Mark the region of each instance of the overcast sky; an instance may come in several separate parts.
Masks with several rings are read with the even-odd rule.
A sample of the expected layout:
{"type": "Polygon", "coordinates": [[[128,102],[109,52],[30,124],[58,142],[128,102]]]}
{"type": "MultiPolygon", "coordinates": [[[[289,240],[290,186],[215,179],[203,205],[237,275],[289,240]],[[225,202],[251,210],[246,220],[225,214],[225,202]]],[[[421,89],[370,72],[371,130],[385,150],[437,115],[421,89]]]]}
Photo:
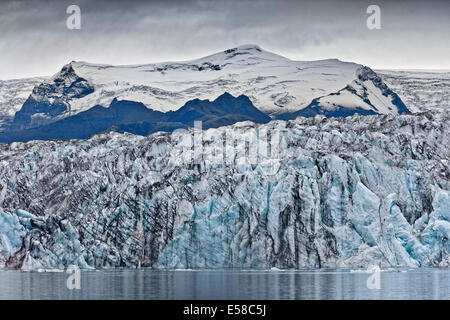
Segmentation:
{"type": "Polygon", "coordinates": [[[57,1],[31,0],[15,1],[1,0],[0,5],[0,79],[6,79],[55,74],[65,64],[73,60],[112,64],[134,64],[164,61],[177,61],[196,58],[239,45],[251,43],[294,60],[312,60],[333,58],[365,64],[373,68],[418,69],[450,69],[450,0],[406,1],[367,1],[363,0],[317,1],[232,0],[180,1],[125,1],[61,0],[57,1]],[[81,30],[68,30],[66,26],[66,7],[75,3],[81,7],[81,30]],[[378,4],[381,9],[381,30],[370,30],[365,26],[368,15],[366,11],[369,4],[378,4]]]}

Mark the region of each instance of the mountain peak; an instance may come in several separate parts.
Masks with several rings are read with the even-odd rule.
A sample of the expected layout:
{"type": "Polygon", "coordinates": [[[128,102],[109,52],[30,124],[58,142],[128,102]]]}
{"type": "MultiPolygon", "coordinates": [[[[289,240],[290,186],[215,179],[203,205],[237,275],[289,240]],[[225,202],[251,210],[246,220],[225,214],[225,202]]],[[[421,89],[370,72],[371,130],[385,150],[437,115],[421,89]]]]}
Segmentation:
{"type": "Polygon", "coordinates": [[[234,96],[229,93],[229,92],[226,91],[218,97],[217,96],[216,100],[221,99],[226,99],[235,98],[234,96]]]}
{"type": "MultiPolygon", "coordinates": [[[[398,108],[405,109],[397,97],[393,95],[376,75],[368,69],[360,69],[361,65],[333,59],[310,61],[294,61],[251,43],[240,45],[192,60],[184,61],[168,61],[159,63],[117,66],[102,64],[96,64],[79,61],[70,63],[45,86],[57,86],[64,95],[64,101],[69,104],[70,114],[81,112],[96,104],[109,105],[114,96],[139,101],[155,110],[164,112],[177,110],[187,102],[195,99],[208,100],[214,99],[226,91],[237,97],[243,94],[256,106],[262,111],[272,115],[296,112],[306,108],[317,98],[327,96],[321,100],[329,109],[337,106],[353,108],[361,107],[383,113],[397,112],[398,108]],[[376,90],[372,92],[367,88],[359,88],[365,85],[363,79],[376,84],[376,90]],[[82,100],[72,98],[84,96],[94,91],[94,86],[102,89],[82,100]],[[358,90],[342,90],[357,80],[358,90]],[[71,91],[71,97],[65,94],[71,91]],[[371,100],[370,104],[363,100],[371,100]]],[[[47,99],[56,96],[47,90],[41,90],[44,96],[48,92],[47,99]]],[[[222,99],[226,100],[231,97],[226,95],[222,99]]]]}
{"type": "Polygon", "coordinates": [[[226,50],[225,49],[225,53],[239,51],[253,51],[262,52],[263,50],[258,45],[254,44],[245,44],[226,50]]]}
{"type": "Polygon", "coordinates": [[[64,76],[73,75],[75,73],[72,64],[72,62],[70,62],[62,67],[61,71],[59,72],[59,76],[64,77],[64,76]]]}

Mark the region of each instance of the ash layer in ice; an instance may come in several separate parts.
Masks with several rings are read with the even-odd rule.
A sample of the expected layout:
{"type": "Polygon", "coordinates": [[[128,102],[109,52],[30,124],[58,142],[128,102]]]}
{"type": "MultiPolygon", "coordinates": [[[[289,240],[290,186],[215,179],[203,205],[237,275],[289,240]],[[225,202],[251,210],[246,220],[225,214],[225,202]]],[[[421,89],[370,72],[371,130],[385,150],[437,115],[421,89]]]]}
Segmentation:
{"type": "Polygon", "coordinates": [[[203,131],[203,154],[197,166],[181,161],[179,144],[184,138],[188,150],[193,132],[156,133],[146,137],[114,133],[97,135],[88,140],[56,141],[33,141],[25,143],[0,144],[0,266],[4,268],[31,269],[62,269],[73,263],[85,268],[104,268],[144,266],[159,268],[276,268],[363,267],[374,264],[396,267],[448,266],[450,262],[450,160],[449,115],[444,112],[425,112],[420,114],[357,116],[342,118],[301,118],[258,125],[249,122],[203,131]],[[279,160],[270,159],[267,153],[260,153],[256,164],[249,164],[245,159],[247,144],[240,138],[252,128],[279,133],[280,142],[270,147],[279,150],[279,160]],[[217,137],[226,138],[239,152],[223,166],[210,166],[220,145],[217,137]]]}

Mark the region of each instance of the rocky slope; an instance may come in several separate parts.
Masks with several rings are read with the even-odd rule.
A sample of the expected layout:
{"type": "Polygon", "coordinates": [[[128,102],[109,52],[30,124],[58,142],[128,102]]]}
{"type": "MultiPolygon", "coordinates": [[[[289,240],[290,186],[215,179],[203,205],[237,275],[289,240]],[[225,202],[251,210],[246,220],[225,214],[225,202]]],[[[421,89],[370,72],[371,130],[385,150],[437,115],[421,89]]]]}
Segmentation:
{"type": "Polygon", "coordinates": [[[15,113],[14,119],[11,129],[17,130],[36,127],[48,123],[65,116],[70,116],[72,112],[70,102],[75,99],[79,99],[86,96],[94,91],[93,86],[85,79],[76,74],[71,64],[64,66],[60,72],[50,79],[46,80],[34,87],[32,92],[19,111],[15,113]]]}
{"type": "Polygon", "coordinates": [[[388,115],[354,116],[346,118],[300,118],[290,121],[274,121],[259,125],[248,122],[202,131],[193,130],[138,136],[114,133],[97,135],[88,140],[56,141],[33,141],[26,143],[0,144],[0,265],[6,268],[31,269],[63,268],[72,263],[85,268],[102,268],[143,266],[159,268],[241,268],[364,267],[374,264],[385,266],[449,266],[450,262],[450,154],[449,113],[431,112],[398,116],[388,115]],[[260,143],[253,143],[256,133],[260,143]]]}
{"type": "Polygon", "coordinates": [[[47,80],[44,78],[35,77],[37,78],[31,78],[7,80],[0,80],[0,132],[8,128],[11,124],[14,118],[15,113],[20,110],[22,106],[27,99],[31,93],[34,87],[37,86],[45,80],[47,80]]]}

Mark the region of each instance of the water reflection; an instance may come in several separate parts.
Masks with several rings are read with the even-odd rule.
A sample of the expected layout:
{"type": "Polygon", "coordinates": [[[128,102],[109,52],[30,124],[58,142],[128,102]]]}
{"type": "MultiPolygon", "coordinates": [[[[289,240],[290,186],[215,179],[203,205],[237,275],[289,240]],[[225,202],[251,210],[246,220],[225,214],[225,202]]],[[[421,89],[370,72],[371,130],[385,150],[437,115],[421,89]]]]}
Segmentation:
{"type": "Polygon", "coordinates": [[[46,273],[7,271],[0,271],[0,299],[223,299],[227,300],[240,299],[450,299],[450,269],[419,269],[406,272],[381,272],[381,290],[369,290],[366,285],[368,274],[334,271],[312,271],[308,272],[294,271],[177,271],[143,270],[89,271],[82,272],[81,283],[81,290],[68,290],[66,286],[67,273],[46,273]]]}

